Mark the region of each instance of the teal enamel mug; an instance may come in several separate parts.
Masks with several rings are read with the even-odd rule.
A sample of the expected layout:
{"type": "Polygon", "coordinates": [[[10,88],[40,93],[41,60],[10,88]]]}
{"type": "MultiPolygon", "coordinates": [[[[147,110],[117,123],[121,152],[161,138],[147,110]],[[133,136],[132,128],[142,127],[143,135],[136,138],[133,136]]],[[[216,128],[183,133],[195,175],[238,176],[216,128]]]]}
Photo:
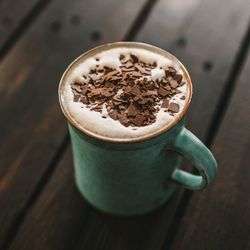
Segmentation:
{"type": "Polygon", "coordinates": [[[167,201],[179,185],[189,189],[198,190],[205,188],[215,179],[217,171],[217,164],[212,154],[206,146],[194,135],[184,127],[184,118],[190,104],[192,95],[192,84],[188,73],[184,66],[172,55],[162,49],[146,44],[134,42],[119,42],[106,44],[93,49],[83,54],[74,61],[66,70],[61,79],[59,87],[59,99],[62,111],[67,119],[73,151],[74,171],[76,184],[80,192],[87,201],[99,210],[113,214],[124,215],[130,215],[141,214],[152,211],[160,206],[167,201]],[[109,48],[123,47],[142,48],[160,54],[169,58],[175,62],[178,67],[182,69],[183,75],[188,86],[189,93],[185,105],[182,110],[175,118],[172,122],[160,128],[158,131],[133,138],[109,138],[90,131],[79,125],[68,111],[63,98],[66,76],[71,73],[74,66],[85,60],[84,59],[109,48]],[[187,158],[197,171],[197,175],[180,169],[181,157],[187,158]]]}

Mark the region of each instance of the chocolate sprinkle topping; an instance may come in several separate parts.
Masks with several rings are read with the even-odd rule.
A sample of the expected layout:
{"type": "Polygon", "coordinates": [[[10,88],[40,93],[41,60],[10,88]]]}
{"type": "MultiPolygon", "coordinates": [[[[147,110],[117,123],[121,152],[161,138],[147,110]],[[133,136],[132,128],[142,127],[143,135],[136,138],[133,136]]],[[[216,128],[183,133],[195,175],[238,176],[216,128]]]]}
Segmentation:
{"type": "MultiPolygon", "coordinates": [[[[169,100],[176,94],[181,92],[178,88],[184,84],[182,77],[182,75],[177,74],[176,68],[170,67],[165,71],[165,77],[160,79],[152,80],[147,76],[151,75],[151,70],[157,67],[156,61],[151,64],[140,61],[138,57],[132,54],[126,56],[121,54],[119,58],[121,63],[120,69],[116,69],[105,66],[104,67],[98,66],[94,69],[92,69],[88,75],[84,76],[84,83],[78,83],[76,82],[71,84],[71,88],[73,93],[75,102],[81,102],[87,105],[90,110],[102,113],[103,107],[107,108],[108,116],[114,120],[118,120],[122,125],[138,127],[150,125],[156,121],[156,115],[159,111],[161,106],[164,110],[172,115],[179,112],[179,105],[172,101],[169,104],[169,100]]],[[[182,96],[181,99],[184,100],[186,96],[182,96]]],[[[101,116],[106,119],[107,115],[101,116]]]]}
{"type": "Polygon", "coordinates": [[[168,110],[173,112],[174,113],[180,112],[179,111],[179,105],[177,103],[171,102],[169,106],[168,110]]]}
{"type": "Polygon", "coordinates": [[[169,106],[169,100],[167,99],[163,99],[162,106],[160,107],[164,108],[168,108],[169,106]]]}

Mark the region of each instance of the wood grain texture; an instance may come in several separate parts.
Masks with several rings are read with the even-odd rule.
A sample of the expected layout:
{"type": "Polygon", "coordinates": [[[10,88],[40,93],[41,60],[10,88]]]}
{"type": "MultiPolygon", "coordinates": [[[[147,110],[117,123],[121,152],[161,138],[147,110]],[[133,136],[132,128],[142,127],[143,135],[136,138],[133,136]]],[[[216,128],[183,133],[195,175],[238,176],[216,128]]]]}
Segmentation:
{"type": "Polygon", "coordinates": [[[181,249],[228,250],[240,249],[245,250],[250,249],[250,223],[250,201],[249,197],[250,189],[249,182],[250,184],[250,156],[249,152],[250,144],[250,114],[249,110],[250,104],[250,90],[249,86],[250,68],[250,56],[248,56],[248,60],[244,68],[235,90],[224,119],[212,148],[218,161],[219,168],[219,172],[217,180],[211,188],[205,192],[201,192],[193,197],[187,210],[180,230],[177,235],[172,249],[181,249]]]}
{"type": "MultiPolygon", "coordinates": [[[[168,34],[168,26],[172,26],[171,18],[164,17],[164,9],[165,2],[159,2],[160,8],[155,10],[145,27],[137,38],[140,41],[149,42],[168,50],[178,57],[186,66],[191,76],[194,87],[194,96],[189,110],[187,116],[187,127],[195,134],[204,141],[209,136],[208,132],[217,108],[217,105],[225,89],[232,66],[239,50],[239,46],[247,29],[249,17],[250,6],[247,1],[236,2],[232,1],[204,1],[196,8],[192,17],[188,19],[182,26],[178,27],[179,31],[179,37],[174,37],[171,28],[169,36],[163,34],[168,34]],[[153,27],[161,27],[162,32],[157,36],[157,29],[153,27]],[[244,10],[241,9],[244,5],[244,10]]],[[[178,227],[183,227],[180,220],[185,208],[181,205],[188,206],[188,199],[191,194],[189,190],[178,194],[184,198],[175,197],[181,201],[176,209],[177,211],[171,226],[179,225],[173,229],[166,231],[166,239],[161,249],[169,249],[173,236],[172,230],[178,230],[178,227]]],[[[174,249],[186,249],[189,243],[177,247],[174,249]]],[[[189,231],[187,223],[182,232],[189,231]]],[[[205,198],[209,188],[203,192],[205,198]]],[[[182,243],[181,234],[177,239],[182,243]]],[[[195,218],[188,223],[196,223],[195,218]]],[[[203,248],[204,244],[201,244],[199,249],[203,248]]],[[[191,240],[195,241],[195,234],[191,240]]],[[[195,197],[197,193],[192,194],[195,197]]],[[[184,216],[188,216],[187,212],[184,216]]],[[[201,237],[200,243],[203,241],[201,237]]]]}
{"type": "MultiPolygon", "coordinates": [[[[226,0],[218,5],[217,1],[208,1],[200,3],[194,1],[188,5],[173,3],[173,6],[168,6],[166,1],[160,1],[153,11],[145,25],[141,33],[137,36],[137,40],[155,44],[172,52],[186,64],[190,72],[194,82],[194,98],[191,110],[188,116],[188,125],[194,133],[204,140],[214,113],[216,110],[216,105],[219,100],[226,83],[241,42],[247,28],[249,15],[249,10],[242,11],[241,5],[247,5],[247,1],[236,3],[230,2],[231,6],[226,6],[226,0]],[[182,21],[176,23],[174,17],[178,13],[180,13],[179,17],[182,21]],[[218,23],[212,23],[211,15],[220,16],[214,20],[218,23]],[[188,10],[188,14],[184,16],[184,12],[181,8],[188,10]],[[185,45],[181,42],[181,38],[188,42],[185,45]],[[225,40],[227,41],[225,46],[221,47],[225,40]],[[179,12],[174,13],[175,8],[179,12]],[[232,25],[235,26],[231,31],[232,25]],[[212,65],[210,70],[210,61],[212,65]],[[206,112],[203,111],[206,106],[206,112]]],[[[89,230],[88,236],[81,238],[78,249],[91,246],[90,242],[96,237],[100,239],[92,249],[101,249],[105,247],[109,249],[169,249],[173,235],[178,227],[179,217],[184,210],[183,204],[186,205],[185,200],[182,199],[183,192],[181,191],[168,203],[160,213],[159,220],[155,219],[150,223],[129,232],[126,228],[125,223],[121,226],[122,229],[117,233],[115,239],[121,244],[115,243],[111,238],[115,231],[108,230],[106,224],[89,230]],[[108,232],[110,233],[106,237],[102,235],[108,232]]],[[[89,225],[94,225],[100,221],[94,212],[89,220],[89,225]]],[[[157,211],[153,216],[156,218],[159,214],[157,211]]],[[[130,226],[130,230],[137,226],[130,226]]]]}
{"type": "MultiPolygon", "coordinates": [[[[168,229],[171,225],[172,219],[181,196],[177,196],[177,199],[173,199],[166,205],[157,211],[148,215],[126,219],[128,220],[104,215],[92,209],[88,216],[89,218],[85,223],[85,231],[78,235],[79,238],[75,249],[83,249],[81,248],[91,249],[159,249],[165,240],[168,229]]],[[[38,246],[42,238],[30,237],[33,230],[37,230],[44,238],[47,235],[52,235],[56,232],[48,225],[47,230],[42,232],[43,229],[38,227],[34,228],[37,223],[34,222],[32,214],[36,215],[39,211],[39,206],[35,206],[30,212],[20,229],[18,234],[11,247],[13,249],[19,248],[26,245],[27,239],[28,237],[30,246],[34,248],[38,246]]],[[[193,5],[193,7],[188,7],[190,2],[187,2],[187,4],[183,6],[182,17],[183,22],[191,16],[197,5],[193,5]]],[[[54,224],[54,228],[70,227],[74,225],[67,225],[55,212],[54,216],[57,223],[54,224]]],[[[49,190],[45,189],[38,201],[43,203],[46,199],[49,190]]],[[[43,211],[41,220],[47,221],[51,220],[47,216],[47,211],[43,211]]],[[[170,14],[172,10],[171,7],[174,2],[169,2],[169,7],[164,9],[170,14]]],[[[55,205],[57,201],[49,201],[48,208],[55,205]]],[[[67,157],[68,164],[73,172],[71,159],[67,157]]],[[[65,186],[73,185],[68,183],[69,181],[65,175],[65,186]]],[[[52,177],[52,179],[58,179],[56,172],[52,177]]],[[[61,200],[62,204],[58,201],[61,207],[64,207],[63,202],[68,202],[61,200]]],[[[60,249],[60,243],[58,246],[54,245],[54,249],[60,249]]],[[[59,230],[62,239],[66,236],[59,230]]],[[[50,249],[50,243],[48,240],[46,247],[50,249]]],[[[176,30],[176,37],[179,35],[178,30],[176,30]]],[[[69,234],[68,237],[76,237],[69,234]]],[[[62,166],[58,166],[59,170],[62,166]]],[[[73,210],[71,211],[77,216],[73,210]]],[[[80,219],[78,223],[82,223],[80,219]]]]}
{"type": "MultiPolygon", "coordinates": [[[[172,16],[163,13],[167,8],[166,1],[159,2],[159,8],[155,8],[155,11],[142,31],[137,37],[137,40],[151,43],[170,51],[183,62],[190,74],[193,84],[194,91],[191,106],[188,112],[187,127],[199,137],[203,139],[207,136],[207,130],[210,125],[212,118],[225,85],[234,60],[239,49],[239,46],[247,29],[249,19],[250,5],[248,0],[241,0],[237,1],[231,0],[223,0],[218,2],[217,0],[204,1],[195,7],[195,11],[192,16],[185,20],[182,25],[179,25],[173,28],[173,16],[177,14],[180,20],[183,15],[181,11],[182,2],[175,1],[177,13],[172,10],[172,16]],[[178,36],[172,35],[176,28],[179,29],[178,36]],[[156,27],[160,27],[159,31],[156,27]]],[[[191,1],[190,6],[197,4],[196,1],[191,1]]]]}
{"type": "MultiPolygon", "coordinates": [[[[68,154],[57,167],[49,182],[24,220],[16,237],[9,249],[34,249],[40,245],[47,249],[64,249],[61,239],[65,244],[65,249],[126,249],[130,250],[137,249],[153,250],[169,248],[173,228],[178,224],[176,211],[181,205],[182,191],[177,193],[172,199],[159,210],[145,216],[126,218],[115,217],[103,214],[93,209],[83,202],[74,187],[72,176],[73,171],[71,158],[68,154]],[[66,221],[57,211],[65,206],[72,219],[66,221]],[[51,193],[51,187],[57,183],[58,178],[59,187],[53,195],[53,199],[47,199],[51,193]],[[69,192],[74,193],[74,202],[69,195],[64,197],[65,187],[69,187],[69,192]],[[59,174],[65,166],[70,167],[64,175],[59,174]],[[83,213],[78,214],[82,208],[83,213]],[[39,207],[44,207],[41,212],[39,207]],[[70,207],[71,202],[75,203],[70,207]],[[66,234],[62,228],[68,233],[66,234]]],[[[180,1],[159,1],[143,30],[138,36],[138,40],[152,43],[169,50],[175,54],[187,65],[195,84],[195,88],[202,89],[195,92],[196,100],[189,117],[191,128],[203,138],[208,128],[209,122],[216,107],[216,102],[208,104],[213,106],[204,121],[204,114],[200,115],[203,105],[207,104],[203,99],[209,100],[205,93],[211,95],[211,88],[215,89],[219,86],[215,97],[210,96],[213,101],[218,100],[227,75],[234,59],[245,30],[248,13],[237,5],[230,7],[224,2],[220,5],[214,1],[202,1],[201,5],[198,1],[188,1],[180,6],[180,1]],[[214,58],[212,70],[203,70],[203,63],[214,58]],[[218,18],[219,24],[212,23],[211,16],[223,13],[223,17],[218,18]],[[225,39],[227,40],[226,48],[219,48],[225,39]],[[231,27],[232,16],[235,21],[233,31],[231,27]],[[223,29],[231,30],[228,34],[223,29]],[[185,46],[185,39],[188,40],[185,46]],[[203,119],[202,123],[198,119],[203,119]]]]}
{"type": "Polygon", "coordinates": [[[1,84],[0,93],[0,113],[1,117],[0,124],[1,133],[0,156],[0,200],[0,220],[1,224],[0,237],[2,244],[11,226],[21,215],[37,184],[48,169],[48,167],[66,134],[66,122],[59,108],[57,90],[59,79],[68,64],[83,51],[95,46],[100,43],[122,39],[143,5],[144,0],[133,1],[103,1],[99,0],[93,1],[58,1],[52,2],[27,31],[0,65],[0,80],[1,84]],[[115,11],[110,19],[110,4],[112,4],[115,11]],[[118,22],[124,23],[121,27],[117,28],[118,22]]]}
{"type": "Polygon", "coordinates": [[[9,40],[10,36],[16,35],[12,33],[16,33],[18,28],[22,22],[34,7],[40,1],[38,0],[19,0],[15,1],[3,1],[0,6],[0,48],[9,40]]]}
{"type": "Polygon", "coordinates": [[[159,233],[156,226],[162,220],[166,221],[168,216],[165,212],[166,206],[164,206],[157,211],[146,215],[126,218],[118,217],[109,215],[99,212],[86,203],[76,188],[73,178],[73,169],[70,149],[61,160],[48,184],[44,189],[22,225],[17,236],[11,245],[10,249],[84,249],[148,249],[148,244],[152,244],[150,249],[158,249],[161,242],[158,241],[159,233]],[[144,240],[155,237],[155,242],[144,240]]]}
{"type": "Polygon", "coordinates": [[[38,202],[35,204],[34,209],[40,212],[30,214],[30,219],[32,222],[26,232],[32,237],[26,237],[20,241],[15,241],[11,248],[22,249],[35,249],[39,250],[50,249],[72,249],[77,242],[79,236],[85,227],[85,222],[88,215],[89,206],[80,195],[74,184],[72,166],[68,164],[72,159],[70,150],[69,149],[59,163],[60,168],[55,169],[56,178],[51,179],[45,189],[46,195],[42,195],[38,202]],[[58,227],[58,222],[62,226],[58,227]],[[66,180],[67,185],[64,184],[66,180]]]}

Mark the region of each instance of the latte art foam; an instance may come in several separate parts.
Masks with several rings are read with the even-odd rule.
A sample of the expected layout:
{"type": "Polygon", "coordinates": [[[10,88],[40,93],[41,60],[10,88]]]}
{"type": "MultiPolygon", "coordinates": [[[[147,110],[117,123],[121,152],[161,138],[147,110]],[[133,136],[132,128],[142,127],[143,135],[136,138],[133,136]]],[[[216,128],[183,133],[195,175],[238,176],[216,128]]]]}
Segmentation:
{"type": "MultiPolygon", "coordinates": [[[[69,113],[71,117],[80,128],[105,137],[121,139],[134,138],[150,134],[160,129],[175,120],[178,115],[182,110],[188,99],[189,94],[189,88],[183,77],[182,83],[178,87],[178,92],[172,96],[168,97],[168,101],[171,105],[171,107],[166,108],[163,103],[164,100],[160,100],[157,105],[158,110],[155,114],[155,121],[148,125],[139,126],[134,123],[124,126],[119,119],[113,119],[109,114],[110,111],[105,104],[101,108],[100,113],[90,109],[90,105],[75,99],[76,97],[72,90],[72,84],[76,83],[78,84],[85,83],[91,71],[96,70],[97,64],[100,69],[107,67],[120,71],[121,64],[121,55],[129,58],[131,55],[135,55],[138,59],[138,60],[155,66],[146,77],[148,80],[159,81],[166,76],[166,72],[171,67],[175,69],[179,75],[183,75],[182,69],[178,68],[177,64],[164,56],[142,48],[133,48],[119,47],[106,50],[92,56],[74,64],[65,76],[65,85],[61,97],[62,103],[65,110],[69,113]]],[[[99,73],[97,73],[97,78],[99,73]]]]}

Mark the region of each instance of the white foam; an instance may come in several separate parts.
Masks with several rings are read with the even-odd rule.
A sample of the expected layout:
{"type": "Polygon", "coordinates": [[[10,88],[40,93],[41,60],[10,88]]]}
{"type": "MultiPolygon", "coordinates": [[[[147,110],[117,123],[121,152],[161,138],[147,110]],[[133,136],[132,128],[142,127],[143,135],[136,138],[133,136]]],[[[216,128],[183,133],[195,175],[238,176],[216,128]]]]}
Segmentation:
{"type": "MultiPolygon", "coordinates": [[[[93,58],[88,58],[81,63],[75,66],[70,74],[66,76],[64,92],[61,97],[64,107],[70,114],[78,125],[79,126],[92,132],[106,137],[123,139],[124,138],[134,138],[140,136],[149,134],[158,130],[175,119],[176,115],[172,116],[162,108],[156,115],[156,122],[150,125],[142,127],[135,127],[131,126],[127,127],[123,126],[119,121],[114,120],[108,116],[104,105],[102,114],[98,112],[92,111],[84,104],[80,102],[73,102],[73,94],[71,88],[71,83],[76,82],[81,82],[84,80],[83,75],[87,75],[90,71],[90,70],[95,68],[97,64],[101,67],[103,66],[107,66],[118,69],[120,65],[120,61],[119,58],[120,54],[126,55],[131,53],[137,56],[141,60],[148,63],[157,62],[157,68],[153,69],[150,77],[155,80],[155,79],[164,77],[164,70],[171,66],[178,70],[178,74],[182,74],[183,72],[167,58],[163,56],[144,49],[132,48],[122,48],[115,48],[104,51],[98,54],[93,58]],[[106,118],[101,117],[106,115],[106,118]]],[[[188,94],[188,89],[187,84],[185,84],[178,88],[182,92],[173,97],[174,102],[178,103],[180,108],[180,112],[181,112],[187,99],[188,94]],[[187,96],[185,100],[179,99],[183,96],[187,96]]]]}

